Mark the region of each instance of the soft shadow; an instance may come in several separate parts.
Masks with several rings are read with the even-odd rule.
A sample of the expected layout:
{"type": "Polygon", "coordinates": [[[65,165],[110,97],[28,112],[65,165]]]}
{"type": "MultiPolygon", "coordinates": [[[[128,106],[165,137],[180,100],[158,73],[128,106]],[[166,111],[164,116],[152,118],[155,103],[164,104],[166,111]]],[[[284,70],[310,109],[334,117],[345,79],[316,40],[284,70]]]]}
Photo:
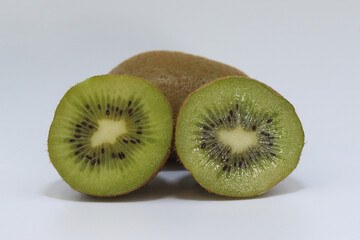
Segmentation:
{"type": "Polygon", "coordinates": [[[282,181],[265,193],[259,196],[253,198],[265,198],[272,197],[276,196],[289,194],[297,192],[305,188],[305,184],[304,186],[299,180],[292,176],[290,176],[288,177],[282,181]]]}
{"type": "Polygon", "coordinates": [[[304,185],[295,178],[290,176],[262,195],[249,198],[233,198],[225,197],[213,194],[204,189],[197,183],[189,172],[185,171],[178,172],[177,178],[172,178],[169,176],[173,176],[172,171],[163,171],[164,176],[157,175],[152,181],[143,187],[135,191],[123,196],[108,198],[95,197],[86,195],[78,192],[70,188],[68,184],[60,180],[50,184],[44,189],[43,194],[48,197],[62,200],[82,202],[141,202],[154,200],[169,197],[186,200],[207,201],[221,201],[254,199],[258,199],[272,197],[294,193],[303,189],[304,189],[304,185]]]}

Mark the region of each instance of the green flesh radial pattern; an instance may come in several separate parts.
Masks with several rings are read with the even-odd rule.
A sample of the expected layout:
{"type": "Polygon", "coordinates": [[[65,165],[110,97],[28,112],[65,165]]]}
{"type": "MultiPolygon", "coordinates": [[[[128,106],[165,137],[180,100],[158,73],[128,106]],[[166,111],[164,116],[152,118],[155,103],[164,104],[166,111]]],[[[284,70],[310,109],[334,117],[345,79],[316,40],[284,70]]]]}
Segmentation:
{"type": "Polygon", "coordinates": [[[198,183],[209,191],[221,195],[235,197],[248,197],[258,195],[265,192],[289,175],[297,166],[304,143],[304,133],[299,119],[292,105],[285,99],[269,87],[255,80],[243,77],[230,77],[214,81],[192,93],[185,102],[180,112],[177,123],[175,138],[177,153],[186,169],[190,171],[198,183]]]}
{"type": "Polygon", "coordinates": [[[128,76],[103,75],[90,78],[72,87],[61,100],[56,110],[54,118],[50,128],[48,140],[48,149],[51,161],[63,179],[73,188],[83,193],[96,196],[115,196],[130,192],[140,187],[150,180],[160,169],[166,161],[171,144],[173,126],[171,109],[167,100],[151,83],[139,78],[128,76]]]}

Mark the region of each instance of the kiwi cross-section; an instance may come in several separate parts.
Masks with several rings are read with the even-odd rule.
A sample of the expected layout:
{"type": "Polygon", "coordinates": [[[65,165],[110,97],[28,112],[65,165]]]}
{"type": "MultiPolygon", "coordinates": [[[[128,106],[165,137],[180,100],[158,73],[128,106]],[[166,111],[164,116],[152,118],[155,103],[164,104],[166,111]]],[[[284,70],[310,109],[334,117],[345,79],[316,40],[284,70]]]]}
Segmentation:
{"type": "Polygon", "coordinates": [[[104,75],[90,78],[72,87],[64,96],[57,107],[53,121],[50,128],[48,140],[48,149],[51,161],[63,179],[73,188],[83,193],[96,196],[116,196],[130,192],[142,186],[154,177],[166,161],[170,150],[173,128],[171,107],[161,92],[148,81],[136,77],[126,76],[104,75]]]}
{"type": "Polygon", "coordinates": [[[214,81],[194,92],[188,97],[179,114],[176,128],[175,141],[177,152],[183,164],[192,174],[197,182],[207,190],[220,195],[235,197],[248,197],[258,195],[265,192],[289,175],[297,166],[304,143],[304,133],[299,119],[292,105],[285,99],[269,87],[255,80],[242,77],[231,77],[214,81]]]}

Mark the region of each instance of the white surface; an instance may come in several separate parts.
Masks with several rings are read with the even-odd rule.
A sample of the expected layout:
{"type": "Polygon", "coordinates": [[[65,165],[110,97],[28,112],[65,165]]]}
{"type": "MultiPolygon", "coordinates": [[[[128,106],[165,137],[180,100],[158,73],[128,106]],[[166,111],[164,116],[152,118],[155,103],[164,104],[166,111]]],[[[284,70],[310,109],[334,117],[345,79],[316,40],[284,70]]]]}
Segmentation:
{"type": "Polygon", "coordinates": [[[0,107],[1,111],[0,130],[1,135],[0,190],[0,239],[228,239],[349,239],[360,239],[358,228],[360,220],[359,103],[360,32],[359,1],[307,1],[164,1],[110,1],[78,0],[48,1],[44,0],[20,1],[2,0],[0,10],[0,107]],[[47,134],[56,107],[63,94],[73,85],[91,76],[106,73],[118,63],[135,54],[154,49],[176,50],[200,55],[232,65],[276,89],[294,105],[303,124],[307,142],[298,168],[284,181],[261,197],[241,200],[226,200],[207,193],[197,186],[187,172],[164,171],[144,188],[125,197],[107,200],[89,198],[70,189],[61,179],[49,161],[46,148],[47,134]]]}

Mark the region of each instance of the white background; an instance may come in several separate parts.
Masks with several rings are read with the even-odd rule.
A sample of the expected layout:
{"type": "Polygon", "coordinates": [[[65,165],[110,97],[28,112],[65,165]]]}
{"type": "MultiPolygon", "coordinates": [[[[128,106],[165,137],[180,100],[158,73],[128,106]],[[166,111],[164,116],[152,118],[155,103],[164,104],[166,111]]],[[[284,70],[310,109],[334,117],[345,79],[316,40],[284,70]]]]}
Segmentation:
{"type": "Polygon", "coordinates": [[[360,217],[359,171],[360,167],[359,87],[360,53],[360,2],[347,0],[260,1],[256,0],[227,1],[163,0],[152,1],[86,0],[0,0],[0,7],[0,192],[0,239],[248,239],[360,239],[359,225],[360,217]],[[161,49],[183,51],[223,62],[243,70],[250,76],[266,83],[286,97],[295,107],[305,129],[306,143],[299,166],[289,177],[261,197],[238,200],[231,200],[210,194],[201,189],[186,171],[163,171],[147,186],[129,195],[113,199],[100,199],[88,197],[74,191],[61,179],[50,162],[47,153],[47,135],[57,103],[71,86],[92,76],[106,73],[123,60],[144,51],[161,49]]]}

